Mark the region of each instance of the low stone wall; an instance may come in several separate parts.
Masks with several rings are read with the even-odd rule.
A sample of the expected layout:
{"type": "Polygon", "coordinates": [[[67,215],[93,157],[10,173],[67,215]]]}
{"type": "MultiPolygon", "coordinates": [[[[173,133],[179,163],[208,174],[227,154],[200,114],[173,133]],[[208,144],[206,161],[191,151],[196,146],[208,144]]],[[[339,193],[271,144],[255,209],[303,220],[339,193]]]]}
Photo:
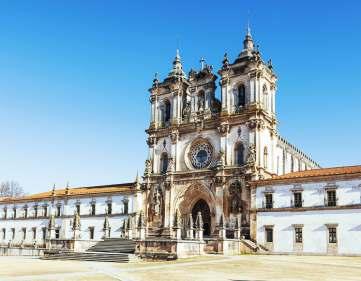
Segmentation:
{"type": "Polygon", "coordinates": [[[101,240],[88,240],[76,239],[78,240],[70,239],[50,239],[52,240],[47,240],[47,249],[65,250],[69,250],[77,252],[83,252],[93,246],[101,240]]]}
{"type": "Polygon", "coordinates": [[[204,247],[206,243],[204,241],[192,240],[186,240],[164,239],[148,239],[144,240],[137,240],[136,254],[143,258],[154,259],[167,259],[167,260],[179,258],[183,258],[192,256],[203,255],[204,253],[204,247]]]}
{"type": "Polygon", "coordinates": [[[36,248],[29,248],[11,247],[12,248],[4,247],[0,247],[0,256],[43,256],[44,254],[44,249],[42,248],[34,249],[36,248]]]}

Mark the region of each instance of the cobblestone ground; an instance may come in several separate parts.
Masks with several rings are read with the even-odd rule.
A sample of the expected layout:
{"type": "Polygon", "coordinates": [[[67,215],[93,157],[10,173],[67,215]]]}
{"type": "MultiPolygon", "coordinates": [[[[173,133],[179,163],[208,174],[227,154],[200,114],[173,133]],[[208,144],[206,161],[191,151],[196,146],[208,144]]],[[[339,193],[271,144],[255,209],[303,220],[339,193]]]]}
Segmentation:
{"type": "Polygon", "coordinates": [[[130,281],[149,281],[153,280],[166,281],[240,281],[264,281],[275,280],[280,281],[313,280],[317,281],[330,280],[361,280],[361,257],[329,257],[307,256],[263,256],[246,255],[230,257],[209,256],[185,259],[169,262],[140,262],[128,264],[122,264],[95,262],[61,261],[45,261],[34,258],[18,257],[0,257],[0,281],[7,281],[61,281],[111,281],[115,280],[130,281]]]}

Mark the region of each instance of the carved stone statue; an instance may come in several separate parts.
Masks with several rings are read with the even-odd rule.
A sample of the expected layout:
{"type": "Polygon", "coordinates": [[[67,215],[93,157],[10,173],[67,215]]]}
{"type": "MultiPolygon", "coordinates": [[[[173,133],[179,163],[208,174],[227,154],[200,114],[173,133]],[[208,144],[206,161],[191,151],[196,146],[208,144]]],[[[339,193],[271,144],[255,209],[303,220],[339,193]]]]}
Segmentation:
{"type": "Polygon", "coordinates": [[[188,122],[189,122],[191,113],[191,104],[190,102],[186,102],[185,106],[184,106],[182,114],[185,121],[186,120],[188,122]]]}
{"type": "Polygon", "coordinates": [[[153,197],[153,210],[154,214],[158,216],[159,215],[161,214],[162,206],[162,194],[159,186],[155,190],[153,197]]]}
{"type": "Polygon", "coordinates": [[[242,210],[242,202],[241,200],[242,186],[239,180],[230,185],[229,191],[230,197],[230,212],[236,214],[236,213],[240,213],[242,210]]]}
{"type": "Polygon", "coordinates": [[[198,98],[198,111],[203,111],[204,109],[205,102],[204,97],[203,95],[199,95],[198,98]]]}

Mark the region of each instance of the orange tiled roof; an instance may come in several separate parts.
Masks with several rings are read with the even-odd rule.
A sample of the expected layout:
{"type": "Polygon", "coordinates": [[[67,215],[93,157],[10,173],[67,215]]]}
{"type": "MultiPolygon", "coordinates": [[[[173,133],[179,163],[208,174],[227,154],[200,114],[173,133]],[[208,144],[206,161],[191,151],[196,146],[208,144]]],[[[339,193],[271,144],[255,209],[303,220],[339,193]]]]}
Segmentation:
{"type": "Polygon", "coordinates": [[[27,195],[23,197],[17,198],[0,198],[0,203],[12,202],[19,201],[23,201],[38,200],[50,198],[54,197],[56,198],[68,196],[98,195],[100,194],[115,193],[128,192],[133,190],[134,183],[123,183],[125,184],[120,184],[97,186],[83,187],[73,188],[55,189],[54,194],[52,190],[50,191],[35,194],[27,195]]]}
{"type": "Polygon", "coordinates": [[[320,177],[327,176],[348,175],[361,173],[361,165],[357,165],[359,166],[347,166],[337,167],[325,168],[308,170],[290,173],[278,176],[275,176],[270,179],[261,180],[254,183],[258,184],[267,183],[280,180],[289,180],[303,178],[307,178],[320,177]]]}

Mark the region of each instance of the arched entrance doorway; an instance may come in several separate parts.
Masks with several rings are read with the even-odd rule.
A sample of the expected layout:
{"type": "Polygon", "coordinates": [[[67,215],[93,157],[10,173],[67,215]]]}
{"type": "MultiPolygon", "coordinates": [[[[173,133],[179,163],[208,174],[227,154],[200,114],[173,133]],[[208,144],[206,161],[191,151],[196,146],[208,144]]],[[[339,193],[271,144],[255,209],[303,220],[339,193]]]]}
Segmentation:
{"type": "Polygon", "coordinates": [[[195,223],[197,216],[198,212],[201,212],[203,221],[203,226],[204,230],[203,235],[206,236],[210,236],[211,228],[211,219],[210,210],[208,205],[205,200],[201,199],[195,203],[195,204],[192,209],[192,216],[195,223]]]}

